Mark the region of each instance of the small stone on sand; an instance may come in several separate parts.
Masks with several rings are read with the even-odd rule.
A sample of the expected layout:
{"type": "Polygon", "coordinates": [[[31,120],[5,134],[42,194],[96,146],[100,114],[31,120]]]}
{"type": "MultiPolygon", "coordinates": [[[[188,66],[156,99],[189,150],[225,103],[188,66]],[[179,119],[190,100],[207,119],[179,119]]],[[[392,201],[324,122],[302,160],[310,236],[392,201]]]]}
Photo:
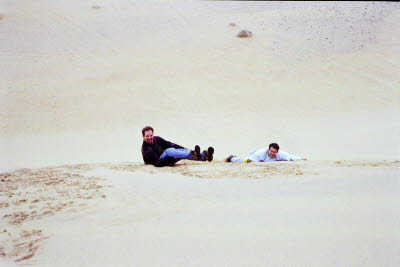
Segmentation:
{"type": "Polygon", "coordinates": [[[237,35],[237,37],[242,38],[247,38],[252,37],[252,33],[250,31],[246,30],[244,30],[240,31],[237,35]]]}

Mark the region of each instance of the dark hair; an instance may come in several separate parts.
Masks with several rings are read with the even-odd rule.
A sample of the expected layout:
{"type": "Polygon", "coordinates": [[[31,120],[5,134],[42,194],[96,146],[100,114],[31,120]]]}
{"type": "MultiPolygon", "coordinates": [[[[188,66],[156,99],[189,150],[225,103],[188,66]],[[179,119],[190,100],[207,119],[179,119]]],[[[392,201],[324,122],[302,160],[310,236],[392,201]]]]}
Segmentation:
{"type": "Polygon", "coordinates": [[[269,143],[269,148],[273,147],[274,148],[278,151],[279,151],[279,145],[276,143],[271,143],[270,145],[269,143]]]}
{"type": "Polygon", "coordinates": [[[148,126],[147,126],[143,128],[142,131],[142,136],[144,136],[146,131],[152,130],[150,131],[154,132],[154,129],[152,127],[148,126]]]}

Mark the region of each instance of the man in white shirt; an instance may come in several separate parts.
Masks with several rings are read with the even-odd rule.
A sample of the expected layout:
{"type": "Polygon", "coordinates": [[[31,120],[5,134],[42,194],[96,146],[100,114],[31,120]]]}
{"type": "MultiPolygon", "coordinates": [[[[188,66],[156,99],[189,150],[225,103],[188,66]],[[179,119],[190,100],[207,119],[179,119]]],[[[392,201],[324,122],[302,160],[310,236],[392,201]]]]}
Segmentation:
{"type": "Polygon", "coordinates": [[[289,161],[306,160],[306,158],[302,158],[298,156],[288,154],[288,153],[284,151],[279,149],[279,145],[276,143],[271,143],[268,148],[269,149],[265,148],[255,150],[250,153],[251,154],[243,159],[241,159],[232,155],[225,159],[226,162],[242,162],[246,163],[255,162],[260,162],[281,161],[289,161]]]}

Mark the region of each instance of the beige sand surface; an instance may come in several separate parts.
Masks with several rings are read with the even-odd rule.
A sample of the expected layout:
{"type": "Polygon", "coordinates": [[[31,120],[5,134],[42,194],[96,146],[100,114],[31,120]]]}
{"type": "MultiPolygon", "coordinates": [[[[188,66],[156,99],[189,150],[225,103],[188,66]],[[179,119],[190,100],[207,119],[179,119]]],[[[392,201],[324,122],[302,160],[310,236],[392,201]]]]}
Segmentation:
{"type": "Polygon", "coordinates": [[[243,155],[272,141],[277,141],[288,151],[315,159],[374,159],[399,159],[399,61],[399,7],[397,3],[296,3],[198,2],[142,1],[96,2],[100,9],[93,9],[90,1],[71,1],[64,3],[43,0],[27,3],[2,1],[0,81],[0,144],[2,150],[0,166],[3,170],[71,163],[140,161],[140,129],[149,124],[155,127],[156,133],[190,148],[197,143],[204,147],[213,144],[216,148],[216,156],[221,159],[232,153],[243,155]],[[235,36],[243,28],[253,31],[253,39],[240,39],[235,36]]]}
{"type": "Polygon", "coordinates": [[[399,208],[400,112],[400,4],[391,2],[315,2],[163,1],[159,0],[139,1],[0,1],[0,213],[0,264],[63,266],[135,265],[144,266],[246,266],[250,265],[333,266],[399,266],[400,245],[398,212],[399,208]],[[151,124],[159,135],[186,147],[214,145],[216,161],[211,163],[182,162],[175,168],[160,169],[142,165],[140,129],[151,124]],[[242,156],[275,140],[286,151],[309,158],[308,162],[288,162],[268,164],[225,164],[222,160],[230,154],[242,156]],[[253,38],[237,38],[236,34],[243,29],[251,30],[253,38]]]}
{"type": "Polygon", "coordinates": [[[156,168],[135,163],[76,165],[43,168],[34,170],[26,169],[1,174],[2,196],[1,216],[3,220],[1,231],[0,248],[4,262],[38,266],[194,266],[246,266],[250,265],[343,266],[396,266],[400,262],[399,251],[399,216],[395,211],[400,207],[398,178],[400,174],[400,161],[350,161],[334,162],[330,161],[235,164],[216,162],[209,164],[185,161],[172,168],[156,168]]]}

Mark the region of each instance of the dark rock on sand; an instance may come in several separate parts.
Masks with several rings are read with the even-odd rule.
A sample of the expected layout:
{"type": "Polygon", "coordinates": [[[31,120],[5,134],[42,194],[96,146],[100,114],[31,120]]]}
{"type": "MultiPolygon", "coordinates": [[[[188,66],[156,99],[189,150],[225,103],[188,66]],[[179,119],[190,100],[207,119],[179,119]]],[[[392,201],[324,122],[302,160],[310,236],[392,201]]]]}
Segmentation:
{"type": "Polygon", "coordinates": [[[252,37],[252,33],[250,31],[246,30],[244,30],[240,31],[237,35],[237,37],[242,38],[247,38],[252,37]]]}

